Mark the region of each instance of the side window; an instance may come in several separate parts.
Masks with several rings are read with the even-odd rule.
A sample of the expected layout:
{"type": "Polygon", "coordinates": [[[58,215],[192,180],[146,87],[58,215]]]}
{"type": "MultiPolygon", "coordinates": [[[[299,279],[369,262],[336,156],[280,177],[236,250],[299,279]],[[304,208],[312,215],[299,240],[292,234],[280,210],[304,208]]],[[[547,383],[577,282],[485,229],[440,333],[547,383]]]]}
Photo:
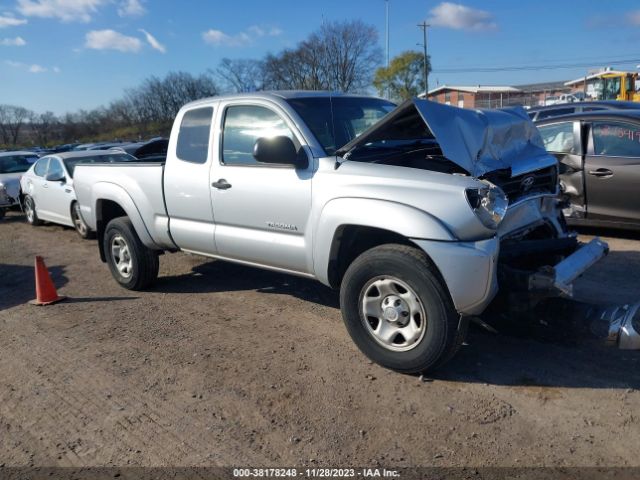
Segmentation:
{"type": "Polygon", "coordinates": [[[222,142],[222,160],[225,165],[254,165],[258,164],[253,155],[253,150],[257,139],[265,137],[286,136],[290,138],[296,143],[295,137],[282,118],[275,112],[265,107],[257,106],[241,105],[243,106],[231,106],[227,108],[224,122],[222,142]]]}
{"type": "Polygon", "coordinates": [[[44,177],[47,171],[47,168],[49,159],[48,158],[45,158],[38,160],[34,168],[34,172],[36,176],[44,177]]]}
{"type": "Polygon", "coordinates": [[[213,107],[205,107],[187,111],[184,115],[182,119],[178,135],[176,154],[179,159],[184,161],[201,164],[206,163],[208,157],[210,133],[213,113],[213,107]]]}
{"type": "Polygon", "coordinates": [[[628,123],[614,122],[594,122],[592,127],[594,148],[594,155],[600,155],[630,157],[640,157],[640,126],[628,123]]]}
{"type": "Polygon", "coordinates": [[[575,153],[573,126],[573,122],[563,122],[539,127],[539,131],[542,137],[545,147],[549,152],[564,153],[575,153]]]}
{"type": "Polygon", "coordinates": [[[64,175],[64,171],[61,165],[59,160],[51,158],[49,162],[49,166],[47,174],[55,174],[55,175],[60,177],[64,175]]]}

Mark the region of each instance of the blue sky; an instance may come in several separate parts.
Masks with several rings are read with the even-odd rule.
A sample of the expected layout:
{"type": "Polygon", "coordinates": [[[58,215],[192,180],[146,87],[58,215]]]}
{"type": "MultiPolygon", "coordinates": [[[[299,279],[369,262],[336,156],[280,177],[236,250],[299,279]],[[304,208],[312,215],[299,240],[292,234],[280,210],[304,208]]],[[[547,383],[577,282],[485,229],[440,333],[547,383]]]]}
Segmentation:
{"type": "MultiPolygon", "coordinates": [[[[97,107],[119,97],[125,88],[133,87],[149,75],[163,75],[170,70],[183,70],[198,74],[216,66],[221,58],[259,58],[267,53],[294,46],[325,20],[360,19],[379,28],[380,44],[384,48],[384,0],[317,0],[313,1],[259,0],[0,0],[0,102],[21,105],[40,112],[50,110],[57,113],[97,107]]],[[[575,78],[583,75],[587,69],[608,65],[633,69],[640,63],[640,3],[636,0],[620,0],[614,3],[592,0],[577,2],[566,0],[510,0],[445,2],[417,0],[390,0],[390,48],[392,56],[404,50],[417,48],[422,36],[416,24],[425,19],[434,25],[429,29],[429,44],[434,72],[429,84],[517,84],[575,78]],[[481,67],[550,65],[580,64],[574,68],[487,72],[468,71],[481,67]]]]}

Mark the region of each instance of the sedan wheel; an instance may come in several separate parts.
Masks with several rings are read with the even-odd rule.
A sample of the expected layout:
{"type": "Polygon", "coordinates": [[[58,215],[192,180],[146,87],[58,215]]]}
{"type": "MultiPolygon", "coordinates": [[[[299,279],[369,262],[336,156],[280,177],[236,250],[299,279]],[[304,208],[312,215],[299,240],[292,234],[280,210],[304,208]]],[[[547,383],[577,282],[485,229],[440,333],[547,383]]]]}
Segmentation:
{"type": "Polygon", "coordinates": [[[71,218],[75,228],[78,234],[84,239],[88,239],[94,237],[94,232],[91,231],[84,221],[80,213],[80,207],[78,202],[74,202],[71,209],[71,218]]]}
{"type": "Polygon", "coordinates": [[[34,226],[40,225],[41,221],[38,219],[33,198],[27,194],[24,199],[24,210],[26,217],[28,223],[34,226]]]}

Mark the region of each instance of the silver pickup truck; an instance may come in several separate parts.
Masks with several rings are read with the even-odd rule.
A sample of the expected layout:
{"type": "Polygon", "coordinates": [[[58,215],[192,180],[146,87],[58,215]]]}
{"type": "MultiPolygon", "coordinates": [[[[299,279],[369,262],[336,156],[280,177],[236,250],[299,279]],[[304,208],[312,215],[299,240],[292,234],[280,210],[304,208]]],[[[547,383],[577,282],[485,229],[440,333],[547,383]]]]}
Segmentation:
{"type": "Polygon", "coordinates": [[[538,132],[522,109],[483,111],[464,110],[414,98],[397,107],[384,99],[315,92],[274,92],[217,97],[190,103],[178,112],[169,141],[166,163],[141,163],[76,166],[74,185],[84,221],[97,232],[101,259],[107,262],[115,279],[128,290],[149,288],[158,275],[159,253],[182,251],[312,278],[340,291],[340,304],[346,327],[357,346],[373,361],[401,372],[418,372],[436,368],[453,355],[465,336],[468,319],[483,312],[495,297],[533,300],[551,295],[571,295],[571,282],[606,253],[607,245],[598,240],[582,246],[566,227],[558,197],[557,160],[546,152],[538,132]]]}

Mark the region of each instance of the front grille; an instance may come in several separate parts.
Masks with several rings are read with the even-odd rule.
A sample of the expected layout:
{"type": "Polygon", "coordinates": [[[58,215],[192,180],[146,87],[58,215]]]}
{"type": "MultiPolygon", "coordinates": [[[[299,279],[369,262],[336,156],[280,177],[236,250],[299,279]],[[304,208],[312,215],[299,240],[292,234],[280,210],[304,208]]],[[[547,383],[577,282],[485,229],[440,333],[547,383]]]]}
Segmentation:
{"type": "Polygon", "coordinates": [[[511,204],[523,198],[540,194],[554,194],[557,192],[558,176],[557,166],[554,166],[512,177],[510,170],[500,170],[487,174],[484,178],[498,186],[504,191],[511,204]]]}

